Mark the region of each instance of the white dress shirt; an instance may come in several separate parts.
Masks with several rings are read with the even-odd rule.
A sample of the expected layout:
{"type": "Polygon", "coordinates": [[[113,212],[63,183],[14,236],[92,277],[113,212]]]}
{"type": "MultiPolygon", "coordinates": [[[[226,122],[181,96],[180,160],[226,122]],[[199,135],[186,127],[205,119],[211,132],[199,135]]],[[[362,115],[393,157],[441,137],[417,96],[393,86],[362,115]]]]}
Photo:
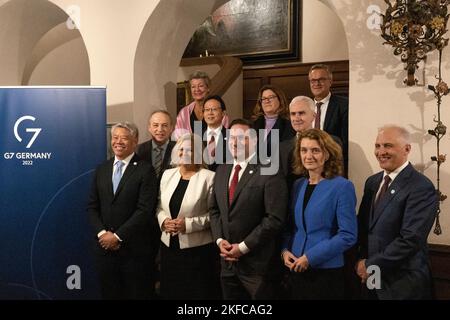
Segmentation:
{"type": "Polygon", "coordinates": [[[383,178],[384,179],[382,179],[377,192],[375,200],[376,199],[377,199],[383,184],[384,184],[384,180],[385,176],[389,176],[391,180],[388,187],[391,185],[394,180],[402,170],[406,168],[409,163],[409,161],[406,161],[405,163],[395,170],[389,173],[389,174],[385,171],[384,170],[383,178]]]}
{"type": "Polygon", "coordinates": [[[319,101],[315,99],[314,101],[316,105],[316,106],[315,110],[317,115],[317,104],[318,102],[322,102],[321,108],[320,127],[320,129],[324,130],[324,125],[326,114],[328,107],[331,95],[331,92],[329,92],[329,94],[323,99],[319,101]]]}

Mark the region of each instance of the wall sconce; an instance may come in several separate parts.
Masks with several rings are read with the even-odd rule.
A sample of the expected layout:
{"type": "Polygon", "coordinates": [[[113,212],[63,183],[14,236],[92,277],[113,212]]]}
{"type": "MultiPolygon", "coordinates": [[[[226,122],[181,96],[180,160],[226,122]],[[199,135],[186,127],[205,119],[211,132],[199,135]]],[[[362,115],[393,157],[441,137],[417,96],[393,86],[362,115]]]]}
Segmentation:
{"type": "Polygon", "coordinates": [[[443,194],[440,189],[440,167],[446,160],[446,154],[441,154],[440,145],[440,141],[446,134],[447,128],[441,120],[441,108],[442,98],[450,92],[447,84],[443,81],[441,72],[442,56],[443,49],[448,45],[449,39],[443,37],[448,31],[446,27],[449,18],[448,7],[450,0],[396,0],[392,4],[390,0],[385,0],[388,6],[385,14],[382,14],[381,35],[385,42],[382,44],[387,44],[393,46],[394,50],[394,55],[400,55],[402,62],[406,63],[407,77],[404,82],[407,86],[412,86],[416,85],[418,81],[414,75],[420,61],[426,58],[427,53],[436,49],[439,51],[439,73],[437,77],[438,82],[436,86],[430,85],[427,87],[434,93],[437,103],[437,114],[433,120],[437,124],[434,129],[428,130],[428,134],[432,135],[436,140],[436,155],[431,157],[431,160],[437,164],[437,177],[436,190],[439,201],[436,216],[436,221],[434,231],[435,234],[440,235],[442,231],[439,219],[441,211],[441,203],[447,199],[447,195],[443,194]]]}
{"type": "Polygon", "coordinates": [[[443,36],[447,31],[446,27],[449,16],[447,7],[450,3],[450,0],[396,0],[392,4],[390,0],[384,0],[388,6],[385,14],[381,14],[382,18],[381,29],[381,36],[386,41],[382,44],[388,44],[394,47],[394,55],[400,55],[402,62],[406,63],[407,77],[404,82],[409,86],[415,85],[418,81],[414,75],[420,61],[425,59],[428,52],[436,49],[440,50],[448,44],[448,39],[444,39],[443,36]]]}

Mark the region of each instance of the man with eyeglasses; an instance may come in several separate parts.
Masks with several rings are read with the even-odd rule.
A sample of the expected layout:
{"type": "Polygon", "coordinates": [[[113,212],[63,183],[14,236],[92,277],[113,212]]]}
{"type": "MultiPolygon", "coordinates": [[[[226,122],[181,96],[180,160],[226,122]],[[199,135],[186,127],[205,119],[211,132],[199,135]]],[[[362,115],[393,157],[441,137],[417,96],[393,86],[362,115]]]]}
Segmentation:
{"type": "Polygon", "coordinates": [[[309,79],[311,91],[313,95],[316,106],[316,115],[313,123],[314,128],[322,129],[332,135],[339,137],[343,143],[344,166],[346,175],[348,170],[348,99],[331,93],[330,88],[332,84],[332,73],[327,65],[323,64],[314,64],[309,71],[309,79]]]}
{"type": "Polygon", "coordinates": [[[205,163],[208,165],[208,169],[212,171],[216,171],[218,165],[226,162],[227,147],[226,138],[226,128],[222,125],[224,116],[226,115],[226,107],[224,102],[220,96],[215,95],[213,96],[209,96],[205,99],[203,107],[203,118],[207,125],[203,140],[206,142],[204,156],[205,163]]]}

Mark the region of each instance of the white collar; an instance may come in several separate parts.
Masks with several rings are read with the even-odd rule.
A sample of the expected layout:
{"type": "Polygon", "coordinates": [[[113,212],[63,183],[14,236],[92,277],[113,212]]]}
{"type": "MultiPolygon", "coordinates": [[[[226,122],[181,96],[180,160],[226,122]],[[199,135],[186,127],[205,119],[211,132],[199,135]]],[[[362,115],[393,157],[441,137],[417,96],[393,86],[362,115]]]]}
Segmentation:
{"type": "Polygon", "coordinates": [[[118,159],[115,155],[115,159],[113,165],[115,166],[118,161],[122,161],[125,165],[128,165],[133,157],[134,157],[135,153],[133,151],[133,153],[126,157],[126,158],[122,160],[118,159]]]}
{"type": "Polygon", "coordinates": [[[213,133],[216,137],[220,135],[222,130],[222,126],[220,126],[214,129],[209,127],[207,129],[207,136],[210,137],[213,133]]]}
{"type": "Polygon", "coordinates": [[[323,99],[319,101],[315,99],[314,100],[317,105],[318,102],[322,102],[322,104],[327,104],[329,101],[331,97],[331,92],[329,92],[329,94],[323,99]]]}
{"type": "Polygon", "coordinates": [[[399,175],[401,171],[407,167],[409,163],[409,161],[406,161],[405,163],[393,171],[388,174],[385,170],[383,174],[383,180],[384,178],[384,177],[388,175],[391,179],[391,181],[395,181],[393,180],[399,175]]]}

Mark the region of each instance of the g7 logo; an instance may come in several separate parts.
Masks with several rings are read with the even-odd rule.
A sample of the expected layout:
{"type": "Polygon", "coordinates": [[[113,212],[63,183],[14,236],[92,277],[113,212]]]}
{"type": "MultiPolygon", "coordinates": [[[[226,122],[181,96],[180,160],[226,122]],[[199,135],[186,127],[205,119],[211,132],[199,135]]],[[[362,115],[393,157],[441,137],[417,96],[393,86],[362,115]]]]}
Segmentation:
{"type": "MultiPolygon", "coordinates": [[[[22,142],[22,138],[19,136],[18,131],[18,127],[22,121],[28,120],[35,121],[36,119],[32,116],[23,116],[17,120],[14,126],[14,134],[16,139],[20,142],[22,142]]],[[[26,132],[34,132],[33,136],[29,142],[26,147],[27,149],[31,147],[41,131],[42,131],[42,128],[28,128],[27,127],[26,132]]]]}

